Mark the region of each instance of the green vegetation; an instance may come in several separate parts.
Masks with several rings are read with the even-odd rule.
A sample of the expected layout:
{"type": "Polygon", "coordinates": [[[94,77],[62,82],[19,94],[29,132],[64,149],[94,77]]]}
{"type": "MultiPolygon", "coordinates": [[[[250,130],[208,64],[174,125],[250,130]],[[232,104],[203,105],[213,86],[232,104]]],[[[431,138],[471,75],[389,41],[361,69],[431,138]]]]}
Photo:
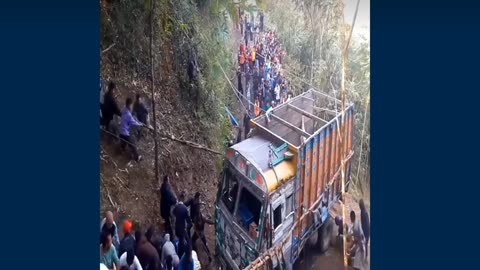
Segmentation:
{"type": "MultiPolygon", "coordinates": [[[[157,0],[155,4],[153,43],[153,51],[154,65],[157,87],[165,87],[158,83],[168,81],[163,77],[175,76],[177,85],[171,86],[177,89],[185,106],[194,108],[194,113],[201,124],[202,134],[212,148],[220,149],[224,140],[230,133],[228,119],[225,115],[224,106],[226,105],[235,110],[238,105],[236,101],[231,99],[231,88],[226,80],[222,68],[228,74],[232,74],[235,60],[232,55],[233,44],[229,34],[232,20],[238,20],[235,7],[232,1],[224,0],[213,1],[207,0],[157,0]],[[195,56],[199,69],[198,80],[194,85],[190,83],[186,72],[187,62],[192,51],[195,56]]],[[[114,2],[102,5],[101,20],[101,50],[109,52],[102,55],[102,72],[107,67],[114,69],[108,74],[113,74],[114,78],[122,77],[126,80],[146,81],[150,80],[150,60],[149,51],[151,0],[119,0],[114,2]]],[[[241,1],[240,5],[247,10],[253,10],[252,5],[247,5],[245,1],[241,1]]]]}
{"type": "MultiPolygon", "coordinates": [[[[231,131],[224,110],[225,104],[234,111],[239,110],[237,101],[231,93],[231,88],[222,70],[232,77],[236,59],[232,52],[235,48],[230,34],[232,23],[238,20],[235,4],[232,0],[155,0],[155,13],[151,14],[150,0],[118,0],[110,3],[102,2],[101,17],[101,30],[102,72],[131,81],[150,81],[150,69],[149,43],[150,33],[150,15],[154,16],[153,55],[157,89],[168,87],[175,89],[179,94],[184,107],[193,108],[196,121],[200,123],[201,133],[211,148],[222,149],[225,138],[229,136],[231,131]],[[189,82],[186,70],[188,58],[191,52],[195,54],[199,69],[198,82],[193,85],[189,82]],[[113,69],[105,72],[106,67],[113,69]]],[[[287,51],[287,56],[283,67],[292,89],[297,94],[313,86],[320,91],[339,96],[341,80],[341,52],[349,27],[343,20],[343,0],[257,0],[256,5],[267,12],[267,28],[273,26],[287,51]]],[[[370,124],[368,112],[369,108],[370,78],[370,41],[354,36],[349,49],[346,88],[348,100],[353,101],[356,109],[355,152],[351,176],[358,191],[363,193],[369,190],[370,177],[369,172],[370,124]]],[[[251,1],[239,0],[237,2],[245,12],[252,13],[258,8],[251,1]]]]}
{"type": "MultiPolygon", "coordinates": [[[[290,80],[293,91],[297,94],[312,87],[333,96],[340,97],[341,75],[341,55],[350,26],[350,22],[344,22],[343,1],[335,0],[267,0],[268,15],[267,26],[276,31],[288,53],[283,68],[287,76],[290,80]]],[[[369,115],[364,112],[369,111],[370,87],[370,45],[367,39],[353,35],[349,48],[346,81],[347,100],[355,103],[355,143],[354,148],[355,154],[353,160],[351,178],[353,179],[354,189],[359,195],[369,197],[370,177],[369,171],[370,137],[370,126],[369,115]]]]}

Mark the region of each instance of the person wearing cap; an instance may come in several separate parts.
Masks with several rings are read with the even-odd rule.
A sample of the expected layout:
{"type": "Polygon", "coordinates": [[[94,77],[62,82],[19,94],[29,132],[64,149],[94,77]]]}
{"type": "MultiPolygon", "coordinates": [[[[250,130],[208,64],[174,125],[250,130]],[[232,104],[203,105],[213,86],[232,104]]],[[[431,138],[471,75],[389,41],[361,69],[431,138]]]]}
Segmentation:
{"type": "Polygon", "coordinates": [[[110,234],[113,241],[113,245],[118,248],[120,244],[119,239],[117,228],[117,226],[114,220],[113,214],[110,210],[105,213],[105,217],[102,221],[100,225],[100,232],[107,232],[110,234]]]}
{"type": "Polygon", "coordinates": [[[135,250],[135,239],[133,235],[131,233],[132,224],[129,220],[125,220],[123,224],[123,228],[124,236],[122,240],[120,241],[120,245],[118,251],[118,255],[120,256],[128,250],[131,249],[135,250]]]}

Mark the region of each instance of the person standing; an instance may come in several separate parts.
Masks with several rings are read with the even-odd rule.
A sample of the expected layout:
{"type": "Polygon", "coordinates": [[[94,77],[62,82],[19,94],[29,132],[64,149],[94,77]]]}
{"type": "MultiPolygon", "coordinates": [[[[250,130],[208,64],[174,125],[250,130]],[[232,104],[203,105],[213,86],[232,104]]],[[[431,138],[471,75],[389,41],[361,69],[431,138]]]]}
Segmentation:
{"type": "Polygon", "coordinates": [[[241,70],[241,72],[246,72],[245,65],[245,54],[241,52],[239,54],[239,62],[241,70]]]}
{"type": "Polygon", "coordinates": [[[244,139],[247,139],[247,137],[250,131],[250,116],[246,113],[245,112],[243,121],[244,129],[244,139]]]}
{"type": "Polygon", "coordinates": [[[185,249],[185,254],[182,256],[179,264],[177,270],[194,270],[194,261],[192,257],[192,250],[190,245],[187,245],[185,249]]]}
{"type": "Polygon", "coordinates": [[[259,100],[260,99],[256,98],[254,108],[254,113],[256,117],[260,115],[260,105],[259,100]]]}
{"type": "Polygon", "coordinates": [[[121,113],[117,103],[114,96],[114,91],[116,88],[116,86],[114,82],[110,82],[108,86],[108,89],[103,98],[103,104],[101,104],[101,112],[102,116],[101,121],[101,125],[105,127],[106,130],[110,131],[110,123],[113,119],[115,115],[120,116],[121,116],[121,113]]]}
{"type": "Polygon", "coordinates": [[[243,94],[242,76],[242,74],[239,66],[237,69],[237,74],[238,86],[238,90],[243,94]]]}
{"type": "Polygon", "coordinates": [[[263,32],[264,30],[264,15],[262,10],[260,13],[260,31],[263,32]]]}
{"type": "Polygon", "coordinates": [[[352,224],[352,229],[350,233],[350,238],[353,238],[352,244],[349,248],[348,253],[352,258],[352,266],[357,269],[363,269],[365,258],[365,243],[364,236],[360,221],[356,219],[356,215],[354,211],[350,211],[350,217],[352,224]]]}
{"type": "Polygon", "coordinates": [[[125,149],[127,144],[129,144],[134,156],[135,161],[139,162],[143,158],[138,153],[137,147],[133,138],[130,134],[130,130],[132,126],[140,128],[144,126],[142,123],[137,121],[132,115],[133,106],[133,102],[131,98],[127,98],[125,107],[122,111],[121,121],[120,134],[122,148],[125,149]]]}
{"type": "Polygon", "coordinates": [[[113,241],[113,245],[117,247],[120,245],[118,233],[117,226],[114,220],[113,214],[110,210],[105,213],[105,218],[101,221],[100,228],[100,233],[104,232],[110,234],[111,237],[113,241]]]}
{"type": "Polygon", "coordinates": [[[198,69],[198,67],[196,59],[196,55],[193,49],[191,49],[189,55],[188,65],[187,72],[189,77],[190,83],[191,83],[197,79],[198,69]]]}
{"type": "Polygon", "coordinates": [[[172,236],[173,230],[172,231],[171,217],[170,212],[172,207],[176,204],[177,201],[171,189],[171,187],[169,183],[169,178],[166,174],[163,178],[163,182],[160,189],[160,193],[161,197],[160,202],[160,209],[161,215],[165,222],[165,231],[169,232],[172,236]]]}
{"type": "Polygon", "coordinates": [[[160,236],[155,233],[155,229],[153,225],[148,228],[146,234],[145,232],[145,236],[150,243],[155,247],[159,255],[161,255],[162,251],[163,243],[164,238],[160,236]]]}
{"type": "Polygon", "coordinates": [[[119,266],[122,267],[126,266],[129,270],[143,270],[143,269],[137,257],[134,253],[134,249],[128,249],[124,254],[120,256],[119,261],[119,266]]]}
{"type": "MultiPolygon", "coordinates": [[[[143,100],[140,94],[138,94],[137,93],[135,102],[133,108],[133,114],[138,120],[140,122],[146,126],[150,126],[150,122],[148,109],[146,107],[143,102],[143,100]]],[[[142,132],[140,128],[138,131],[138,138],[139,140],[142,136],[142,132]]]]}
{"type": "Polygon", "coordinates": [[[209,219],[206,219],[201,212],[200,210],[196,215],[195,219],[194,220],[194,232],[191,243],[193,247],[195,244],[196,240],[200,238],[203,243],[207,253],[209,261],[211,262],[211,260],[212,260],[210,251],[208,247],[207,241],[205,235],[204,228],[205,230],[205,223],[207,223],[211,225],[215,225],[213,221],[209,219]]]}
{"type": "Polygon", "coordinates": [[[175,234],[179,240],[183,239],[187,240],[187,231],[189,231],[192,226],[192,222],[187,208],[184,203],[185,199],[185,192],[182,192],[179,197],[179,201],[173,210],[173,213],[175,217],[175,234]]]}
{"type": "Polygon", "coordinates": [[[135,239],[131,232],[132,223],[128,220],[125,220],[123,224],[123,228],[124,236],[120,243],[118,251],[118,255],[121,256],[128,250],[131,249],[135,250],[135,239]]]}
{"type": "Polygon", "coordinates": [[[242,36],[244,32],[244,23],[243,16],[240,15],[240,32],[242,36]]]}
{"type": "Polygon", "coordinates": [[[362,229],[365,237],[365,256],[368,257],[368,244],[370,236],[370,224],[369,215],[364,203],[363,199],[360,199],[359,204],[360,210],[361,212],[360,213],[362,229]]]}
{"type": "Polygon", "coordinates": [[[253,71],[255,60],[256,62],[256,53],[255,48],[253,45],[250,52],[250,67],[252,71],[253,71]]]}
{"type": "Polygon", "coordinates": [[[190,207],[190,217],[192,221],[193,221],[196,216],[200,211],[201,203],[202,203],[201,200],[200,196],[201,196],[200,192],[196,192],[193,198],[191,198],[184,203],[186,207],[190,207]]]}
{"type": "Polygon", "coordinates": [[[167,261],[169,257],[172,259],[172,263],[173,267],[177,267],[178,264],[180,260],[178,254],[177,256],[176,250],[174,245],[170,240],[170,234],[166,233],[164,237],[164,244],[162,248],[161,261],[163,265],[166,265],[167,261]]]}
{"type": "Polygon", "coordinates": [[[338,227],[338,233],[336,237],[336,246],[337,246],[339,250],[343,250],[343,235],[344,231],[343,224],[343,220],[341,216],[336,216],[335,219],[335,223],[338,227]]]}
{"type": "Polygon", "coordinates": [[[136,241],[136,249],[135,253],[143,269],[148,270],[156,270],[160,269],[160,257],[155,247],[147,240],[146,236],[142,234],[140,230],[137,230],[135,235],[136,241]]]}
{"type": "Polygon", "coordinates": [[[119,259],[115,248],[112,244],[112,238],[110,233],[104,230],[101,234],[100,238],[101,242],[100,247],[100,263],[104,264],[108,269],[118,269],[119,265],[119,259]]]}

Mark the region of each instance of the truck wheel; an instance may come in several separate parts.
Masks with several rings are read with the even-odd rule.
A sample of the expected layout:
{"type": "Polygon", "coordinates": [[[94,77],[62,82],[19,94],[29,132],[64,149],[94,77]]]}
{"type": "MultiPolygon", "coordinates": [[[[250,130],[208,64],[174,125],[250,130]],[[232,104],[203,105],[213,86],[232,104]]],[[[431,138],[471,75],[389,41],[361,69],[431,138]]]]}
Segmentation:
{"type": "Polygon", "coordinates": [[[320,229],[318,234],[318,240],[320,251],[323,253],[327,251],[330,245],[332,233],[333,233],[334,223],[332,219],[333,218],[328,217],[327,219],[320,229]]]}

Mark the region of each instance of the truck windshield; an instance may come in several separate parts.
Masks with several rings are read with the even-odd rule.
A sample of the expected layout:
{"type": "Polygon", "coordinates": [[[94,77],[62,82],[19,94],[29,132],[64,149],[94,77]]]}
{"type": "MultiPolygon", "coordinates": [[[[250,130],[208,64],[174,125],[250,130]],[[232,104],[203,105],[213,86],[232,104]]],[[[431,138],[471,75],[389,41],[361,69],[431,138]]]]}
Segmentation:
{"type": "Polygon", "coordinates": [[[234,209],[237,198],[239,185],[238,186],[238,181],[235,177],[230,171],[229,169],[226,169],[224,175],[222,189],[222,193],[221,197],[223,202],[230,213],[233,214],[234,209]]]}
{"type": "Polygon", "coordinates": [[[258,225],[260,216],[261,208],[262,206],[261,201],[256,198],[247,188],[243,187],[241,191],[237,214],[237,218],[239,218],[243,227],[244,227],[246,231],[250,232],[252,228],[256,229],[258,225]]]}

